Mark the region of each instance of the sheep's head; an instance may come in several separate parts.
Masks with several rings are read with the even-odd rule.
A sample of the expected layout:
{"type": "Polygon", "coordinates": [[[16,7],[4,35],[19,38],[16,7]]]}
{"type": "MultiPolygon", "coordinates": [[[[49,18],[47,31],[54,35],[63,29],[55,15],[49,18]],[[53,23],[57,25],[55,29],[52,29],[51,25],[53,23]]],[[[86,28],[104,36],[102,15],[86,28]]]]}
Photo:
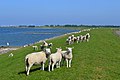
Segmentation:
{"type": "Polygon", "coordinates": [[[72,47],[66,47],[66,48],[69,54],[70,53],[71,53],[73,48],[75,47],[70,48],[72,47]]]}
{"type": "Polygon", "coordinates": [[[51,54],[51,52],[50,48],[46,48],[44,51],[47,53],[45,54],[51,54]]]}
{"type": "Polygon", "coordinates": [[[47,59],[51,53],[51,52],[50,48],[48,48],[44,49],[44,50],[46,54],[47,59]]]}
{"type": "Polygon", "coordinates": [[[56,48],[57,50],[57,52],[61,52],[63,50],[60,48],[56,48]]]}

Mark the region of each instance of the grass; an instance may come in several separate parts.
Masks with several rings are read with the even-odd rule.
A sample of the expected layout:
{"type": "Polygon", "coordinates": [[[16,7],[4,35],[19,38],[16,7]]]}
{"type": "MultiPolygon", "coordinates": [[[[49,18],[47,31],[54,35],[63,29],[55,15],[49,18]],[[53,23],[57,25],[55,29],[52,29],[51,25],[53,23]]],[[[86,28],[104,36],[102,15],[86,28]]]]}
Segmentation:
{"type": "MultiPolygon", "coordinates": [[[[8,57],[9,53],[1,55],[0,56],[0,80],[120,80],[120,37],[116,36],[110,28],[103,28],[99,29],[91,30],[90,33],[91,35],[90,42],[85,42],[77,44],[77,43],[71,45],[67,45],[65,42],[65,41],[68,36],[68,35],[61,37],[56,38],[48,41],[46,42],[51,42],[54,44],[52,50],[52,52],[55,52],[57,50],[54,48],[58,47],[62,47],[62,48],[64,51],[66,46],[74,47],[73,52],[73,56],[72,67],[67,69],[65,65],[60,68],[61,69],[56,69],[52,72],[48,72],[47,63],[46,63],[45,67],[45,71],[41,71],[39,65],[33,66],[31,69],[30,76],[26,76],[25,72],[25,68],[24,59],[26,55],[34,51],[31,46],[24,48],[22,48],[16,51],[12,51],[12,53],[15,55],[12,57],[8,57]]],[[[85,34],[88,32],[82,32],[81,34],[85,34]]],[[[39,47],[40,43],[39,43],[35,45],[38,45],[39,47]]],[[[78,34],[74,34],[77,36],[78,34]]]]}

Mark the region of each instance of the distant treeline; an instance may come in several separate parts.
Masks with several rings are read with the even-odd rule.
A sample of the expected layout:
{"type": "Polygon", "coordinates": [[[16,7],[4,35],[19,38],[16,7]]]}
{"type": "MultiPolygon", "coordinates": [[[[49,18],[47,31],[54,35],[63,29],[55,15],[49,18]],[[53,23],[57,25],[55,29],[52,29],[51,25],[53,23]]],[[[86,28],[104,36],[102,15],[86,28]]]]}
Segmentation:
{"type": "Polygon", "coordinates": [[[44,25],[47,27],[120,27],[120,26],[110,25],[44,25]]]}
{"type": "MultiPolygon", "coordinates": [[[[68,25],[46,25],[42,26],[30,25],[25,25],[13,26],[6,26],[9,27],[25,27],[26,29],[26,27],[30,28],[39,27],[112,27],[116,28],[120,27],[120,26],[112,25],[72,25],[66,24],[68,25]]],[[[2,27],[1,25],[0,27],[2,27]]]]}

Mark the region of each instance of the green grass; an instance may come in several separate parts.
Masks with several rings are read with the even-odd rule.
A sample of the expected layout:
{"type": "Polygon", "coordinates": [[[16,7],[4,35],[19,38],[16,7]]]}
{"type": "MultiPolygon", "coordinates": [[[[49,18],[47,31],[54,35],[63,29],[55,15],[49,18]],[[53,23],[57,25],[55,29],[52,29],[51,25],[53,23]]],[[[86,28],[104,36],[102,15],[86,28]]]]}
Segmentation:
{"type": "MultiPolygon", "coordinates": [[[[25,66],[24,59],[26,55],[34,51],[31,46],[24,48],[22,48],[16,51],[12,51],[12,53],[15,55],[12,57],[8,57],[9,53],[1,55],[0,56],[0,80],[120,80],[120,37],[116,36],[110,28],[103,28],[99,29],[91,30],[90,33],[91,35],[90,42],[85,42],[77,44],[77,43],[71,45],[67,45],[65,42],[65,41],[68,36],[68,35],[50,40],[46,42],[51,42],[54,44],[52,50],[52,52],[55,52],[57,50],[54,48],[58,47],[62,47],[63,50],[65,50],[65,47],[68,46],[74,47],[73,52],[73,56],[72,67],[67,69],[65,65],[60,68],[61,69],[56,69],[52,72],[48,72],[47,64],[46,62],[45,71],[41,71],[39,65],[33,66],[31,69],[30,76],[26,76],[25,71],[25,66]]],[[[82,32],[81,34],[85,34],[88,32],[82,32]]],[[[40,44],[41,43],[37,44],[35,44],[39,46],[40,44]]],[[[78,34],[74,34],[77,36],[78,34]]]]}

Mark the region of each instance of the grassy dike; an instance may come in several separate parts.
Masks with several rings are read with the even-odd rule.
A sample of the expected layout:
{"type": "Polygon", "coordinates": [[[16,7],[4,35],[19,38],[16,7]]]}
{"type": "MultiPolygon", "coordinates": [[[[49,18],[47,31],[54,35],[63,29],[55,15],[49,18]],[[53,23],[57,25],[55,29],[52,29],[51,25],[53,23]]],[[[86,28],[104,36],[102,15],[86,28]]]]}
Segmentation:
{"type": "MultiPolygon", "coordinates": [[[[91,36],[90,41],[91,42],[83,42],[78,44],[76,43],[71,45],[67,45],[65,42],[65,41],[68,36],[69,35],[64,36],[49,40],[46,42],[51,42],[54,44],[52,50],[52,52],[56,52],[56,47],[61,47],[64,51],[66,46],[74,47],[73,52],[73,56],[72,67],[70,68],[65,67],[67,66],[63,66],[59,69],[56,69],[52,72],[48,72],[48,70],[47,66],[48,62],[47,62],[45,67],[45,71],[43,71],[39,70],[40,65],[33,66],[31,69],[30,76],[26,76],[25,71],[25,66],[24,59],[26,55],[34,51],[32,47],[31,46],[23,48],[21,48],[15,51],[13,51],[11,52],[15,55],[12,57],[8,57],[9,53],[4,54],[0,55],[0,80],[119,80],[120,78],[120,37],[119,37],[112,32],[114,31],[109,28],[101,28],[99,29],[95,29],[90,31],[91,36]]],[[[82,32],[78,34],[75,34],[76,36],[80,34],[85,34],[88,32],[82,32]]],[[[39,43],[35,45],[38,45],[39,47],[40,43],[39,43]]]]}

